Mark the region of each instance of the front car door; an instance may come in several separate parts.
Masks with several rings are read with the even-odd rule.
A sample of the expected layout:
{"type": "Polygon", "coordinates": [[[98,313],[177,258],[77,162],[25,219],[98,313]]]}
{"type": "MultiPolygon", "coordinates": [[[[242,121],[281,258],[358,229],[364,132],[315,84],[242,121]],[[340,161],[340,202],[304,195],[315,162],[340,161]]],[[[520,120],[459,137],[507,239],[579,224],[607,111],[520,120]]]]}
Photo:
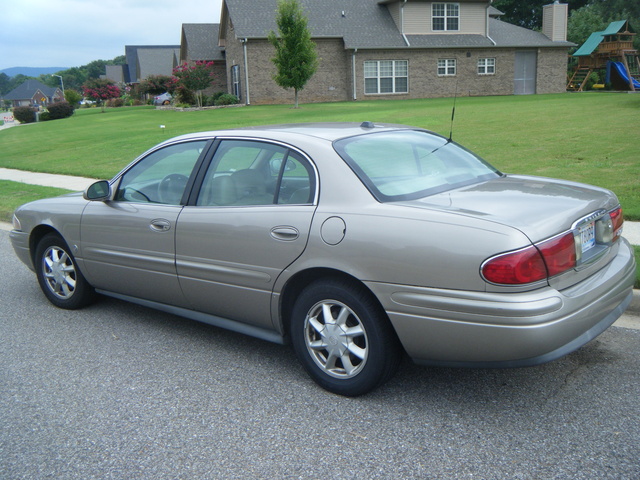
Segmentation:
{"type": "Polygon", "coordinates": [[[115,190],[112,201],[90,201],[83,214],[81,222],[81,253],[87,278],[94,287],[112,292],[163,303],[182,306],[186,303],[180,289],[176,274],[175,261],[175,228],[178,217],[183,207],[183,197],[187,197],[187,186],[193,182],[196,167],[201,162],[207,148],[207,139],[173,144],[155,150],[130,167],[114,184],[115,190]]]}
{"type": "Polygon", "coordinates": [[[304,155],[284,145],[251,140],[224,139],[219,141],[197,197],[183,211],[178,220],[176,242],[176,263],[181,286],[187,298],[195,310],[268,329],[273,329],[270,312],[271,295],[274,284],[280,273],[302,253],[306,245],[316,202],[317,178],[314,167],[304,155]]]}

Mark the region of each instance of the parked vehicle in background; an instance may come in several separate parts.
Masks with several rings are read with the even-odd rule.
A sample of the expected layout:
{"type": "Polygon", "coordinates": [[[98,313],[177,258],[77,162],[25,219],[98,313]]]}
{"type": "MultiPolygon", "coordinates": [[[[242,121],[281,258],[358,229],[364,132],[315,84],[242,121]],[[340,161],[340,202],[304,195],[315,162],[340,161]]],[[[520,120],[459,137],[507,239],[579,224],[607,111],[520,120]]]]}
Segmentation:
{"type": "Polygon", "coordinates": [[[169,105],[172,99],[172,97],[170,93],[166,92],[162,94],[155,97],[154,98],[154,105],[169,105]]]}
{"type": "Polygon", "coordinates": [[[259,127],[189,134],[169,140],[144,153],[110,181],[97,181],[84,192],[26,204],[15,211],[11,240],[18,257],[35,272],[43,292],[54,305],[72,310],[88,304],[96,292],[280,343],[291,342],[306,371],[321,386],[340,395],[361,395],[392,377],[404,352],[419,364],[480,367],[512,367],[536,365],[566,355],[600,334],[620,316],[631,300],[635,271],[634,254],[622,234],[623,214],[617,197],[609,190],[568,181],[504,174],[476,155],[447,138],[422,129],[365,122],[361,124],[311,124],[259,127]]]}

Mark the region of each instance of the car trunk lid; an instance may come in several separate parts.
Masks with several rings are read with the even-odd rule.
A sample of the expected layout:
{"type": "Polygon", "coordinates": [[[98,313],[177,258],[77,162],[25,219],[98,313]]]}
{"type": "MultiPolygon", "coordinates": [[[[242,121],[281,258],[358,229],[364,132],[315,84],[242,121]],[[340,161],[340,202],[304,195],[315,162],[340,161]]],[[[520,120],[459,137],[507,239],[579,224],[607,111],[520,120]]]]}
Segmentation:
{"type": "Polygon", "coordinates": [[[471,216],[513,227],[521,231],[534,243],[571,229],[578,220],[601,210],[610,210],[618,206],[618,200],[613,193],[602,188],[571,182],[537,177],[508,175],[485,182],[430,196],[417,200],[401,203],[407,206],[443,209],[463,215],[471,216]]]}

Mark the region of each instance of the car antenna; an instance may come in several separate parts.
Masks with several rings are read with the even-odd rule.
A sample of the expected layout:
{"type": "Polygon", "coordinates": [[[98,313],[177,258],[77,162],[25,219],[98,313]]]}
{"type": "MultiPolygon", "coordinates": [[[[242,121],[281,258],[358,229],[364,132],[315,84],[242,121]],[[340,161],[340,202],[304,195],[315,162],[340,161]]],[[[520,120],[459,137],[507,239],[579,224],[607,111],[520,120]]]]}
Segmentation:
{"type": "Polygon", "coordinates": [[[456,102],[457,98],[458,84],[458,79],[456,79],[456,83],[455,90],[453,106],[452,111],[450,129],[450,133],[448,141],[448,143],[452,141],[452,133],[454,121],[455,111],[456,102]]]}

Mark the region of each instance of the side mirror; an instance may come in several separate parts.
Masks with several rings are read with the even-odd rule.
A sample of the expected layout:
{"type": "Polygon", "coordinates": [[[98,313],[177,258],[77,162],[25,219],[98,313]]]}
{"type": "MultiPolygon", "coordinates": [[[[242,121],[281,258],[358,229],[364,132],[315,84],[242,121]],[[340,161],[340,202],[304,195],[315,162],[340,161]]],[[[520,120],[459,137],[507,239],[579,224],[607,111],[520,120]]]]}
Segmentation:
{"type": "Polygon", "coordinates": [[[83,196],[85,200],[94,201],[101,201],[108,200],[111,196],[111,190],[109,182],[106,180],[101,180],[92,184],[84,191],[83,196]]]}

